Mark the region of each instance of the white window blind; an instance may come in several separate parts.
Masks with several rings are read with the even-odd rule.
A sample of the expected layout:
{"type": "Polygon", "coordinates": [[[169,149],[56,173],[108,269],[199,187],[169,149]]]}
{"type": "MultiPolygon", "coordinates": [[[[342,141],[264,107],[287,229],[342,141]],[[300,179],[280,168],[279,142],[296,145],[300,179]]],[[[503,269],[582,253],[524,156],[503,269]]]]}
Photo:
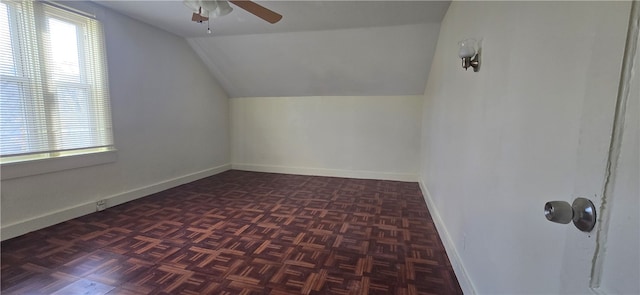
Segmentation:
{"type": "Polygon", "coordinates": [[[113,142],[105,57],[102,30],[99,22],[93,18],[53,6],[46,3],[27,1],[1,1],[0,6],[0,153],[3,162],[47,158],[73,154],[109,150],[113,148],[113,142]]]}

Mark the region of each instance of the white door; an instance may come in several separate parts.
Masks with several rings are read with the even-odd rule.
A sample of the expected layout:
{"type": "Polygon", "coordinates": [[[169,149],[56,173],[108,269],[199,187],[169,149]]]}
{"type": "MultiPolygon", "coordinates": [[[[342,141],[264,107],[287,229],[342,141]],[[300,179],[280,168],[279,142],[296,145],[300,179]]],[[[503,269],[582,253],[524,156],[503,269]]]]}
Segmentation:
{"type": "Polygon", "coordinates": [[[640,105],[640,40],[637,35],[640,18],[640,2],[634,1],[631,10],[631,19],[628,31],[617,102],[603,97],[585,102],[584,106],[585,118],[582,125],[581,148],[578,156],[579,162],[576,173],[576,188],[572,198],[583,196],[591,200],[596,205],[598,217],[596,227],[589,233],[580,232],[571,224],[567,225],[567,234],[562,265],[562,293],[590,294],[640,294],[640,190],[639,161],[640,105]],[[604,110],[611,110],[611,103],[617,103],[616,115],[606,112],[602,114],[604,110]],[[606,154],[606,159],[592,156],[597,154],[606,154]],[[605,147],[607,152],[597,152],[605,147]]]}

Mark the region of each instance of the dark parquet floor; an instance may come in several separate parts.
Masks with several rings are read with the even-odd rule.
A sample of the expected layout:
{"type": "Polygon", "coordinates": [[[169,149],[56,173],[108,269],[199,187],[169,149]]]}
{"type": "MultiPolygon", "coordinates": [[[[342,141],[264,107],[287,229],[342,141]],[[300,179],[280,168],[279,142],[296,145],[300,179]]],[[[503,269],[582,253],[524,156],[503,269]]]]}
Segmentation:
{"type": "Polygon", "coordinates": [[[130,202],[65,222],[6,241],[1,243],[1,294],[462,294],[417,183],[245,172],[232,170],[130,202]]]}

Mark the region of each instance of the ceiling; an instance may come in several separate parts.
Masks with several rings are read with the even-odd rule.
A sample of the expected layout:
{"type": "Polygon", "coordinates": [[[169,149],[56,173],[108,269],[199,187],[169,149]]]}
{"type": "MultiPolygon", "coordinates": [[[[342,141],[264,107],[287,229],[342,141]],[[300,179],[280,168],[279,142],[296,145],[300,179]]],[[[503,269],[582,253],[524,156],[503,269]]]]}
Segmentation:
{"type": "MultiPolygon", "coordinates": [[[[210,20],[210,24],[215,36],[234,35],[328,30],[402,25],[422,23],[440,23],[449,5],[449,1],[254,1],[283,15],[283,19],[275,24],[270,24],[231,4],[234,10],[228,15],[210,20]]],[[[182,1],[170,0],[161,1],[155,0],[130,1],[126,0],[111,0],[107,1],[93,1],[131,17],[173,33],[185,37],[199,37],[206,36],[206,24],[200,24],[190,21],[192,11],[184,5],[182,1]]]]}
{"type": "Polygon", "coordinates": [[[440,24],[449,6],[448,1],[255,1],[260,4],[283,15],[282,20],[275,24],[270,24],[231,4],[234,9],[230,14],[210,20],[213,34],[207,34],[207,25],[191,22],[191,10],[180,1],[119,1],[93,1],[146,23],[185,38],[230,97],[368,96],[423,95],[438,36],[440,24]]]}

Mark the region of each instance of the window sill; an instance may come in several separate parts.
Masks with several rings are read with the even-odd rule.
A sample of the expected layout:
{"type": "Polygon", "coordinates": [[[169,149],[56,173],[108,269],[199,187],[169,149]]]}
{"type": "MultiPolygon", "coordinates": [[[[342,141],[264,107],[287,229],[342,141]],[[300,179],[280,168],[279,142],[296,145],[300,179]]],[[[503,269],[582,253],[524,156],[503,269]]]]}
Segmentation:
{"type": "Polygon", "coordinates": [[[92,166],[115,162],[117,159],[117,151],[114,150],[91,153],[65,156],[61,157],[50,158],[18,162],[4,163],[0,166],[1,168],[0,174],[1,180],[5,180],[55,172],[66,170],[92,166]]]}

